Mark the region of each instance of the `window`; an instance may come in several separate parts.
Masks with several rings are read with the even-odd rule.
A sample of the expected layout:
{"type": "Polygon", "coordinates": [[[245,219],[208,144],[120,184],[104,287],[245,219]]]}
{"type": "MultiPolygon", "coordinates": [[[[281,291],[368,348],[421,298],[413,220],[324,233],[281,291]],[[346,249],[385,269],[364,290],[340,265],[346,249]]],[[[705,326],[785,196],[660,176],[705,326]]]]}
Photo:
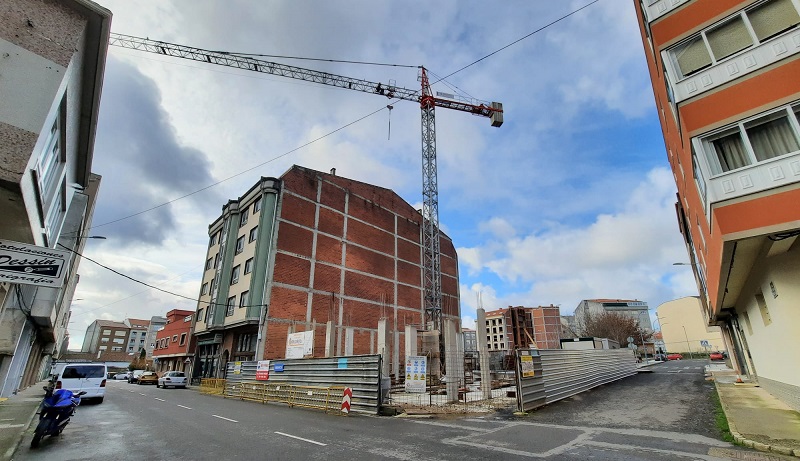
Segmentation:
{"type": "Polygon", "coordinates": [[[112,347],[111,351],[114,352],[120,352],[124,349],[122,347],[116,346],[117,347],[112,347]]]}
{"type": "Polygon", "coordinates": [[[245,261],[244,272],[244,274],[248,274],[253,271],[252,270],[253,262],[253,258],[250,258],[245,261]]]}
{"type": "Polygon", "coordinates": [[[249,233],[249,242],[252,242],[256,240],[257,239],[258,231],[258,227],[255,227],[251,229],[249,233]]]}
{"type": "Polygon", "coordinates": [[[219,253],[217,253],[214,258],[214,262],[213,266],[214,268],[218,268],[219,266],[220,257],[219,253]]]}
{"type": "Polygon", "coordinates": [[[721,61],[744,50],[760,44],[800,24],[800,15],[791,0],[771,0],[762,3],[748,10],[743,11],[705,30],[667,51],[680,74],[680,78],[684,78],[721,61]]]}
{"type": "Polygon", "coordinates": [[[208,283],[206,282],[207,283],[203,283],[201,289],[201,296],[209,294],[208,293],[208,283]]]}
{"type": "Polygon", "coordinates": [[[790,153],[800,151],[800,136],[797,115],[800,105],[793,107],[786,106],[768,114],[759,116],[743,121],[700,139],[700,143],[706,153],[712,174],[716,175],[790,153]]]}
{"type": "Polygon", "coordinates": [[[241,265],[236,265],[232,270],[231,278],[230,283],[232,285],[238,283],[239,279],[240,269],[241,265]]]}
{"type": "Polygon", "coordinates": [[[102,337],[101,339],[101,343],[107,343],[109,340],[109,338],[107,337],[102,337]]]}
{"type": "Polygon", "coordinates": [[[179,346],[181,346],[185,345],[186,335],[186,333],[181,333],[180,338],[179,346]]]}
{"type": "Polygon", "coordinates": [[[249,302],[249,291],[245,291],[241,293],[240,298],[239,307],[247,307],[247,306],[249,302]]]}
{"type": "Polygon", "coordinates": [[[127,332],[123,330],[117,330],[114,332],[114,336],[127,336],[127,332]]]}
{"type": "Polygon", "coordinates": [[[245,225],[248,221],[249,207],[242,209],[240,216],[240,227],[245,225]]]}
{"type": "Polygon", "coordinates": [[[178,335],[173,335],[172,338],[172,342],[177,342],[178,340],[178,335]]]}
{"type": "Polygon", "coordinates": [[[206,261],[205,270],[210,270],[212,266],[212,258],[210,258],[206,261]]]}
{"type": "Polygon", "coordinates": [[[253,213],[259,212],[261,208],[262,201],[261,197],[260,197],[256,199],[253,205],[253,213]]]}
{"type": "Polygon", "coordinates": [[[217,243],[218,233],[215,232],[215,233],[211,235],[209,245],[209,247],[214,245],[217,243]]]}
{"type": "Polygon", "coordinates": [[[233,315],[234,311],[234,307],[236,303],[236,296],[232,296],[228,298],[226,306],[226,316],[230,316],[233,315]]]}
{"type": "Polygon", "coordinates": [[[235,254],[238,254],[242,252],[244,248],[244,236],[240,236],[237,240],[236,243],[236,247],[235,254]]]}
{"type": "Polygon", "coordinates": [[[763,292],[759,291],[759,292],[755,294],[756,301],[760,311],[764,326],[769,326],[772,322],[768,307],[766,303],[765,299],[763,295],[763,292]]]}
{"type": "Polygon", "coordinates": [[[122,338],[114,338],[113,341],[114,344],[122,344],[126,341],[122,338]]]}
{"type": "Polygon", "coordinates": [[[184,321],[184,323],[189,322],[192,320],[192,315],[187,315],[189,316],[185,316],[184,321]]]}
{"type": "Polygon", "coordinates": [[[109,335],[111,334],[111,330],[109,329],[105,329],[102,331],[102,335],[109,335]]]}

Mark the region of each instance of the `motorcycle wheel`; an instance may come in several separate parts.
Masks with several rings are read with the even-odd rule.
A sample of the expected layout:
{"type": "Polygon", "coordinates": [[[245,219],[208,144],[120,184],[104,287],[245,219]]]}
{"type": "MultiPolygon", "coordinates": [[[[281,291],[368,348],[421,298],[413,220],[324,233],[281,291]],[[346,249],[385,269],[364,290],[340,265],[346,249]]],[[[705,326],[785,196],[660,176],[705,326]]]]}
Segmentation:
{"type": "Polygon", "coordinates": [[[30,446],[32,448],[37,448],[44,434],[37,429],[34,433],[30,446]]]}

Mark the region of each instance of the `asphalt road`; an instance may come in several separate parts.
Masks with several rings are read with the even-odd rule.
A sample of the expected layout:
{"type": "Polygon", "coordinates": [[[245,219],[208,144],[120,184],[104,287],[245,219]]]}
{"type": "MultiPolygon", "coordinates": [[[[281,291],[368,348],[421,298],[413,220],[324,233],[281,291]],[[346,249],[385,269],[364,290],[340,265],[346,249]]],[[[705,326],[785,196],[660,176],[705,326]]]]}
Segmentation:
{"type": "Polygon", "coordinates": [[[45,439],[37,450],[28,449],[32,428],[28,432],[14,460],[104,460],[135,457],[150,460],[174,459],[211,460],[227,459],[312,460],[459,460],[518,460],[536,458],[567,460],[660,460],[693,459],[747,459],[746,454],[715,437],[710,403],[706,403],[709,388],[702,375],[702,361],[686,361],[657,365],[653,373],[639,375],[554,404],[520,419],[501,414],[441,420],[378,417],[361,415],[341,416],[277,404],[260,404],[204,395],[192,390],[165,389],[110,381],[104,403],[82,405],[61,436],[45,439]]]}

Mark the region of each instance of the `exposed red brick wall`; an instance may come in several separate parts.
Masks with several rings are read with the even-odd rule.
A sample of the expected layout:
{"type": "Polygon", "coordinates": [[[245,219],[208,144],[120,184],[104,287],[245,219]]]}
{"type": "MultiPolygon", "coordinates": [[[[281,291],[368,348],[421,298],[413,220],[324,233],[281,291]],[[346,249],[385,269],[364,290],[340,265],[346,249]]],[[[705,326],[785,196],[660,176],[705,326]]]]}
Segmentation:
{"type": "Polygon", "coordinates": [[[312,294],[312,321],[315,321],[319,323],[325,323],[331,320],[335,322],[338,320],[339,299],[338,295],[327,293],[328,294],[312,294]]]}
{"type": "Polygon", "coordinates": [[[314,174],[308,174],[302,170],[292,169],[281,177],[283,189],[292,191],[294,193],[312,200],[316,200],[317,194],[317,180],[314,174]]]}
{"type": "Polygon", "coordinates": [[[383,298],[387,304],[394,304],[393,294],[394,290],[392,282],[349,271],[345,271],[344,292],[346,296],[370,300],[376,303],[383,298]]]}
{"type": "Polygon", "coordinates": [[[276,286],[272,287],[271,301],[268,315],[271,317],[288,320],[305,321],[307,308],[307,293],[292,289],[276,286]]]}
{"type": "Polygon", "coordinates": [[[281,216],[285,219],[309,228],[313,228],[315,221],[315,211],[316,207],[315,203],[289,194],[285,193],[281,195],[281,216]]]}
{"type": "Polygon", "coordinates": [[[403,285],[398,285],[397,289],[398,295],[398,305],[414,309],[419,309],[421,306],[422,292],[422,288],[411,287],[403,285]]]}
{"type": "Polygon", "coordinates": [[[341,264],[342,256],[342,241],[323,235],[317,234],[317,240],[316,259],[322,261],[334,264],[341,264]]]}
{"type": "Polygon", "coordinates": [[[272,322],[268,321],[267,340],[265,346],[265,359],[278,359],[285,358],[287,334],[288,325],[284,323],[272,322]]]}
{"type": "Polygon", "coordinates": [[[421,263],[421,245],[414,243],[409,242],[398,238],[397,243],[397,256],[402,259],[409,262],[419,264],[421,263]]]}
{"type": "Polygon", "coordinates": [[[346,258],[347,267],[357,268],[358,270],[386,278],[394,278],[394,259],[390,256],[352,245],[347,247],[346,258]]]}
{"type": "Polygon", "coordinates": [[[415,242],[421,242],[421,234],[420,225],[421,217],[419,217],[420,221],[414,221],[406,219],[397,219],[397,234],[406,239],[415,242]]]}
{"type": "Polygon", "coordinates": [[[314,284],[314,290],[337,293],[339,292],[340,284],[341,268],[317,262],[315,265],[314,284]]]}
{"type": "Polygon", "coordinates": [[[294,253],[309,257],[311,256],[312,245],[313,241],[313,235],[311,231],[301,228],[286,222],[280,222],[278,226],[278,240],[277,249],[284,251],[294,253]]]}
{"type": "Polygon", "coordinates": [[[406,284],[410,284],[418,286],[421,286],[422,275],[420,266],[407,263],[403,261],[397,261],[398,271],[398,281],[406,284]]]}
{"type": "Polygon", "coordinates": [[[318,229],[322,232],[338,236],[343,236],[344,215],[335,211],[324,208],[320,208],[318,229]]]}
{"type": "Polygon", "coordinates": [[[345,201],[346,193],[343,189],[328,182],[323,182],[322,189],[322,193],[320,201],[323,205],[333,208],[344,214],[345,208],[345,201]]]}
{"type": "Polygon", "coordinates": [[[394,214],[387,210],[372,202],[367,201],[363,198],[350,196],[348,211],[350,215],[358,219],[379,227],[388,232],[393,233],[395,228],[395,218],[394,214]]]}
{"type": "Polygon", "coordinates": [[[308,286],[310,278],[310,269],[311,265],[310,261],[282,253],[278,253],[275,257],[275,265],[273,277],[275,282],[293,285],[300,287],[308,286]]]}
{"type": "MultiPolygon", "coordinates": [[[[349,326],[376,329],[379,321],[382,315],[382,310],[380,304],[375,304],[357,301],[345,298],[343,306],[343,316],[345,326],[349,326]]],[[[391,310],[391,307],[386,307],[385,310],[387,316],[391,310]]]]}
{"type": "Polygon", "coordinates": [[[368,247],[387,254],[394,255],[394,241],[393,234],[387,232],[355,220],[348,220],[347,240],[362,246],[368,247]]]}

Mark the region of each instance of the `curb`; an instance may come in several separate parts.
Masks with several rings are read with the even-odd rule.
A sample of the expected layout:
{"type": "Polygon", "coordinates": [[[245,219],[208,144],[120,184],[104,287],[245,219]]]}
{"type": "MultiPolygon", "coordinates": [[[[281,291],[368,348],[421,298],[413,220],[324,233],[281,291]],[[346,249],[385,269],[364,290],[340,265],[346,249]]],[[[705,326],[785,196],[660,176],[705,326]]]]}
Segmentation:
{"type": "MultiPolygon", "coordinates": [[[[37,410],[34,410],[29,419],[20,433],[15,443],[12,444],[5,453],[0,456],[0,461],[6,461],[13,460],[14,456],[19,448],[23,439],[24,439],[26,433],[29,429],[33,421],[37,414],[37,410]]],[[[38,411],[38,405],[37,408],[38,411]]]]}
{"type": "MultiPolygon", "coordinates": [[[[792,456],[800,458],[800,449],[794,450],[790,448],[777,445],[766,444],[754,441],[746,438],[736,431],[735,427],[727,413],[726,407],[720,397],[720,402],[728,424],[731,435],[737,444],[763,452],[769,452],[784,455],[792,456]]],[[[719,398],[720,394],[717,381],[715,380],[714,382],[718,397],[719,398]]]]}

